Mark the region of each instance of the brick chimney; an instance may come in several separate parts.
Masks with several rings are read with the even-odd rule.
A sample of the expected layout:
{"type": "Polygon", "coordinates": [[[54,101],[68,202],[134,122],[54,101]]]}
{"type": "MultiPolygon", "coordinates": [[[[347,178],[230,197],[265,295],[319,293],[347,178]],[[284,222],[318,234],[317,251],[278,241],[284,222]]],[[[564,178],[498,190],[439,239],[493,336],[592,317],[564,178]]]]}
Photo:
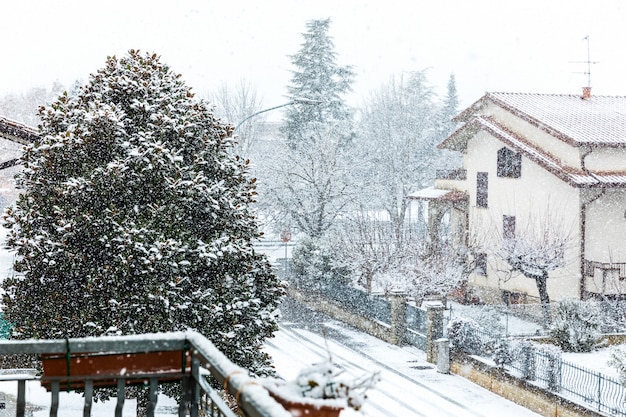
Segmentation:
{"type": "Polygon", "coordinates": [[[582,88],[583,92],[582,93],[582,99],[590,99],[591,97],[591,87],[589,86],[587,86],[582,88]]]}

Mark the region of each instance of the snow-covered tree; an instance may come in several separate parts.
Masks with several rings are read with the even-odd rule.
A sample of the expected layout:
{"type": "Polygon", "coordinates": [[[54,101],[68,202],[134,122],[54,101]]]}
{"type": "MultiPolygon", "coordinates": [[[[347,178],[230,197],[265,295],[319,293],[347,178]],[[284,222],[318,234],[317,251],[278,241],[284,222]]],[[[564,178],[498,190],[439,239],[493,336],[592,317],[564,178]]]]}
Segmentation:
{"type": "Polygon", "coordinates": [[[295,68],[291,83],[288,89],[290,98],[299,103],[286,107],[285,120],[281,129],[286,141],[274,163],[273,172],[260,189],[264,198],[269,202],[269,208],[280,227],[302,232],[313,238],[319,238],[332,227],[337,217],[346,207],[354,190],[351,186],[352,177],[350,159],[350,149],[346,145],[352,136],[352,113],[343,100],[343,95],[351,89],[353,74],[351,68],[337,65],[333,42],[328,33],[330,19],[308,21],[302,49],[291,58],[295,68]],[[297,101],[303,99],[307,102],[297,101]]]}
{"type": "Polygon", "coordinates": [[[456,85],[456,79],[454,74],[451,74],[447,85],[446,94],[436,117],[436,128],[438,137],[440,141],[446,139],[455,129],[457,125],[453,120],[453,119],[458,113],[459,100],[456,85]]]}
{"type": "Polygon", "coordinates": [[[255,181],[248,173],[248,162],[232,153],[232,127],[217,120],[206,102],[195,100],[189,87],[156,56],[131,50],[124,58],[109,57],[105,64],[73,98],[64,93],[49,107],[41,109],[41,139],[25,148],[22,159],[23,171],[16,179],[23,194],[5,214],[8,247],[16,251],[15,276],[3,281],[5,318],[14,325],[13,338],[50,338],[92,336],[195,329],[208,336],[232,361],[259,374],[270,372],[268,357],[259,347],[277,329],[275,312],[284,291],[266,258],[253,250],[253,242],[259,235],[257,221],[251,205],[255,200],[255,181]]]}
{"type": "Polygon", "coordinates": [[[64,89],[62,84],[55,82],[50,89],[42,87],[34,87],[22,93],[10,93],[0,97],[0,116],[1,116],[35,127],[41,122],[38,116],[38,110],[40,106],[49,105],[64,89]]]}
{"type": "Polygon", "coordinates": [[[285,118],[284,125],[281,129],[290,147],[295,147],[316,139],[315,131],[326,130],[326,126],[333,126],[334,132],[341,138],[340,143],[344,144],[352,139],[352,110],[344,103],[345,95],[351,91],[354,77],[354,72],[350,66],[341,66],[337,64],[337,57],[333,40],[329,33],[330,19],[310,20],[306,23],[307,31],[303,35],[304,41],[299,52],[291,56],[292,62],[296,69],[292,71],[291,83],[288,87],[289,98],[296,98],[312,100],[314,104],[308,103],[296,104],[285,109],[285,118]]]}
{"type": "Polygon", "coordinates": [[[354,276],[354,280],[367,291],[371,293],[374,289],[384,291],[396,289],[406,290],[409,285],[409,279],[416,255],[419,253],[419,244],[414,237],[410,228],[405,228],[399,240],[396,235],[390,222],[382,219],[374,213],[358,210],[342,219],[341,226],[337,228],[330,239],[332,243],[337,260],[348,266],[354,276]]]}
{"type": "Polygon", "coordinates": [[[507,279],[517,273],[535,281],[543,311],[546,326],[551,321],[550,308],[550,300],[547,288],[547,281],[551,272],[567,265],[566,253],[573,243],[569,227],[565,225],[557,218],[558,211],[552,212],[548,209],[543,215],[529,217],[525,224],[516,224],[516,221],[504,222],[502,232],[498,233],[492,230],[483,233],[489,236],[481,243],[476,243],[475,237],[470,237],[471,243],[475,252],[485,252],[485,246],[489,247],[488,251],[492,251],[499,259],[505,262],[506,266],[502,272],[507,273],[507,279]]]}
{"type": "MultiPolygon", "coordinates": [[[[442,118],[433,88],[429,83],[425,71],[417,71],[390,77],[390,81],[372,93],[370,98],[363,108],[360,120],[360,137],[358,143],[361,163],[362,195],[370,208],[387,212],[399,237],[410,206],[406,196],[414,191],[431,185],[434,180],[436,169],[456,166],[456,158],[450,159],[448,154],[435,146],[443,139],[442,118]]],[[[447,105],[454,107],[453,96],[447,105]]]]}
{"type": "Polygon", "coordinates": [[[507,262],[513,272],[518,272],[535,281],[542,305],[549,305],[550,299],[547,290],[547,280],[550,272],[561,267],[565,266],[565,250],[568,244],[567,238],[563,236],[551,234],[545,234],[541,236],[517,236],[513,238],[502,239],[497,254],[500,258],[507,262]]]}
{"type": "Polygon", "coordinates": [[[341,140],[332,128],[315,132],[316,138],[294,149],[284,145],[273,160],[273,166],[268,168],[268,180],[260,186],[263,198],[271,207],[266,210],[274,212],[275,222],[281,229],[298,231],[316,239],[321,237],[332,228],[340,214],[346,211],[353,199],[356,190],[352,186],[352,164],[349,150],[341,145],[341,140]]]}
{"type": "Polygon", "coordinates": [[[299,240],[293,252],[291,267],[291,271],[295,278],[299,281],[299,285],[311,289],[318,289],[326,283],[332,281],[346,284],[349,279],[349,270],[339,262],[334,252],[334,248],[328,244],[327,240],[322,240],[306,237],[299,240]]]}
{"type": "Polygon", "coordinates": [[[409,292],[417,299],[421,299],[428,295],[435,295],[448,296],[453,290],[461,287],[467,280],[468,275],[465,265],[458,257],[451,253],[447,252],[432,253],[425,247],[423,247],[421,253],[416,257],[415,266],[412,272],[411,288],[409,292]]]}
{"type": "Polygon", "coordinates": [[[391,222],[378,218],[372,213],[355,212],[351,216],[342,219],[341,225],[329,237],[337,262],[348,267],[352,272],[354,281],[369,292],[376,291],[389,292],[393,290],[402,290],[415,299],[420,300],[427,295],[449,295],[452,290],[462,285],[467,277],[466,268],[454,254],[443,252],[435,254],[430,253],[424,241],[408,226],[404,228],[399,239],[391,222]]]}
{"type": "MultiPolygon", "coordinates": [[[[215,114],[229,123],[236,126],[239,123],[262,109],[263,101],[258,95],[257,90],[248,82],[242,80],[233,87],[225,83],[221,84],[216,90],[208,93],[208,99],[216,104],[215,114]]],[[[265,119],[264,115],[260,115],[246,121],[239,126],[235,134],[236,143],[235,148],[235,152],[240,155],[249,156],[253,156],[252,152],[253,146],[258,140],[262,132],[265,119]]]]}

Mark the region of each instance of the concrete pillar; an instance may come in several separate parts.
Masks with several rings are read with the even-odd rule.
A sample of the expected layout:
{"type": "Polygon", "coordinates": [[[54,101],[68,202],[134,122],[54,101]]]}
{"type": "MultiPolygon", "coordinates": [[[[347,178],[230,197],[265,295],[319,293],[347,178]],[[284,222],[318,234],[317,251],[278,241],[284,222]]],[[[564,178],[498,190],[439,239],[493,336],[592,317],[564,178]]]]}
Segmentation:
{"type": "Polygon", "coordinates": [[[446,374],[450,373],[450,346],[449,339],[445,338],[440,338],[435,341],[437,346],[437,371],[446,374]]]}
{"type": "Polygon", "coordinates": [[[435,364],[437,359],[437,347],[436,340],[442,338],[443,334],[443,315],[445,308],[441,302],[442,301],[428,301],[423,303],[427,311],[426,336],[426,358],[427,362],[435,364]]]}
{"type": "Polygon", "coordinates": [[[398,345],[400,345],[404,342],[404,338],[406,330],[406,294],[401,291],[395,291],[390,294],[391,312],[391,320],[392,332],[391,343],[398,345]]]}

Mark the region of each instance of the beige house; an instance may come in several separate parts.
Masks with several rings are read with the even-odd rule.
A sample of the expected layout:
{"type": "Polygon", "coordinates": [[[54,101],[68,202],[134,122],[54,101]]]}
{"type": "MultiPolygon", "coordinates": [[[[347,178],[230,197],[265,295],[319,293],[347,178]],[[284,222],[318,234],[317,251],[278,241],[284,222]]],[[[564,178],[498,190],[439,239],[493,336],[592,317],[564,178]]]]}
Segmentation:
{"type": "Polygon", "coordinates": [[[547,287],[550,298],[555,301],[567,296],[581,298],[608,296],[615,298],[626,295],[626,97],[592,96],[589,89],[584,89],[583,95],[488,93],[455,118],[462,126],[438,146],[442,148],[462,152],[463,168],[452,172],[438,172],[434,187],[414,193],[409,198],[428,201],[431,239],[435,245],[440,244],[438,231],[442,218],[449,222],[452,244],[469,247],[474,263],[468,284],[475,295],[485,302],[532,302],[538,299],[538,291],[535,281],[511,270],[495,253],[502,237],[525,233],[551,233],[566,237],[567,242],[562,265],[550,272],[547,287]]]}

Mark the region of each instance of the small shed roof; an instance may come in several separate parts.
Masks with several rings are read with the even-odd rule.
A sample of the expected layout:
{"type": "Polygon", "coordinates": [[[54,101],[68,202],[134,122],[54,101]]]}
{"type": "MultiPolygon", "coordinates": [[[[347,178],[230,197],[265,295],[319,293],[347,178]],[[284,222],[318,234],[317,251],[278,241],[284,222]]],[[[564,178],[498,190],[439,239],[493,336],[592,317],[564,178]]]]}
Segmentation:
{"type": "Polygon", "coordinates": [[[451,201],[449,202],[463,201],[468,199],[468,195],[462,191],[439,189],[433,187],[429,187],[410,194],[406,198],[414,200],[439,201],[451,201]]]}

